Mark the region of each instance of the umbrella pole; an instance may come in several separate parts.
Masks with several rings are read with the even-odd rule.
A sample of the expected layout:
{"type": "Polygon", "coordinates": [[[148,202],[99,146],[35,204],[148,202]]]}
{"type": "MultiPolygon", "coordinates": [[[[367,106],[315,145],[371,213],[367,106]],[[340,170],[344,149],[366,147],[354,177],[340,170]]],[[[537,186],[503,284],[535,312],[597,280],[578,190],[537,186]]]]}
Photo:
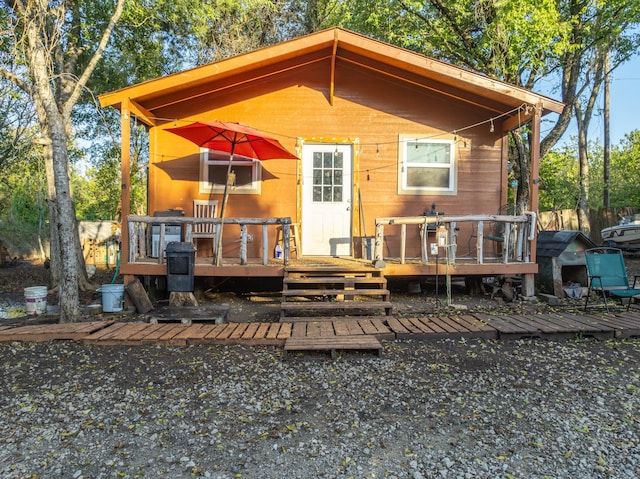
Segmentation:
{"type": "Polygon", "coordinates": [[[232,165],[235,147],[236,143],[232,143],[228,167],[225,184],[223,199],[221,208],[220,217],[221,221],[217,241],[217,246],[216,248],[214,262],[216,266],[222,266],[222,240],[224,221],[226,205],[228,200],[229,190],[229,181],[232,165]]]}

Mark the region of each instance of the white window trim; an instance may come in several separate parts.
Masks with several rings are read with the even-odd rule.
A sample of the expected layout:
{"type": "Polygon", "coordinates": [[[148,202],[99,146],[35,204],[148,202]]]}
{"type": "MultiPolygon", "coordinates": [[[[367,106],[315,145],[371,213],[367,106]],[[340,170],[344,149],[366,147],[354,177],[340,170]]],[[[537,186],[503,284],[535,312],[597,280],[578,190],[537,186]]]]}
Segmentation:
{"type": "Polygon", "coordinates": [[[457,164],[455,152],[455,139],[429,138],[422,138],[421,135],[399,135],[398,154],[398,195],[431,195],[435,194],[444,195],[457,195],[457,164]],[[436,163],[432,164],[424,164],[425,167],[436,168],[445,168],[449,169],[451,173],[448,187],[406,187],[408,168],[406,158],[408,146],[410,142],[448,144],[450,145],[450,165],[445,165],[436,163]]]}
{"type": "MultiPolygon", "coordinates": [[[[223,194],[225,185],[222,183],[211,184],[208,177],[209,171],[208,165],[228,165],[229,154],[212,150],[205,148],[201,148],[200,155],[199,190],[199,194],[205,194],[216,193],[223,194]]],[[[229,194],[261,194],[261,188],[262,166],[260,161],[242,156],[234,155],[232,170],[235,165],[252,167],[252,182],[250,186],[237,186],[229,189],[229,194]]]]}

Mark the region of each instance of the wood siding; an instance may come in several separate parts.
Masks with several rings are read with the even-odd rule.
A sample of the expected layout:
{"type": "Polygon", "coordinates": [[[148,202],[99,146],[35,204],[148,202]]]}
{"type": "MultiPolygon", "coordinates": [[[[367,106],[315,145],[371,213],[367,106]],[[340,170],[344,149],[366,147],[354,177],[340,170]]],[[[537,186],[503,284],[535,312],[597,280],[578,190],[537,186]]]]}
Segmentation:
{"type": "MultiPolygon", "coordinates": [[[[336,63],[333,104],[330,103],[330,59],[305,64],[298,59],[291,69],[279,74],[262,77],[254,72],[233,80],[234,88],[228,90],[222,81],[217,92],[204,95],[193,94],[192,99],[161,108],[157,114],[166,118],[176,118],[179,125],[198,120],[238,121],[259,129],[276,138],[292,152],[297,152],[297,140],[333,142],[347,138],[358,138],[359,182],[354,185],[354,199],[362,198],[363,231],[372,236],[375,230],[375,217],[419,216],[435,202],[438,211],[453,215],[497,213],[506,196],[506,160],[502,158],[502,127],[496,120],[494,134],[486,124],[468,130],[464,127],[486,120],[495,113],[401,80],[393,80],[387,75],[338,59],[336,63]],[[457,194],[398,195],[398,137],[402,134],[455,140],[455,154],[457,165],[457,194]]],[[[181,208],[191,217],[193,200],[209,198],[198,193],[200,155],[196,145],[163,130],[174,126],[175,122],[170,121],[150,129],[149,215],[159,210],[181,208]]],[[[270,160],[263,163],[261,195],[231,193],[226,213],[226,217],[291,217],[294,222],[299,221],[299,168],[294,160],[270,160]]],[[[419,234],[415,231],[415,241],[408,241],[407,255],[419,255],[419,234]]],[[[225,244],[237,240],[235,233],[225,231],[225,244]]],[[[461,232],[460,242],[464,243],[469,232],[461,232]]],[[[255,243],[250,249],[250,254],[259,254],[255,243]]],[[[357,229],[361,221],[354,216],[352,222],[357,229]]],[[[391,236],[388,240],[392,248],[397,239],[391,236]]],[[[221,201],[221,195],[215,194],[210,198],[221,201]]],[[[248,231],[257,236],[260,231],[248,231]]]]}

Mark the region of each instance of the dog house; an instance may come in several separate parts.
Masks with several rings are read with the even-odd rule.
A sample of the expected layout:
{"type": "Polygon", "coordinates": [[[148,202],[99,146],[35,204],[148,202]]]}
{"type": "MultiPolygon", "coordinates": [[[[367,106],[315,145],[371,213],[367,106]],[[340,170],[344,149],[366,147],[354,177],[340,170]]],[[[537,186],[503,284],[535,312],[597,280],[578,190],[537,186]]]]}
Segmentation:
{"type": "Polygon", "coordinates": [[[538,292],[552,294],[560,298],[565,297],[563,286],[569,283],[578,284],[584,287],[588,286],[588,278],[584,250],[598,246],[594,242],[580,231],[567,230],[569,231],[542,231],[538,232],[536,254],[539,270],[536,276],[536,287],[538,292]]]}

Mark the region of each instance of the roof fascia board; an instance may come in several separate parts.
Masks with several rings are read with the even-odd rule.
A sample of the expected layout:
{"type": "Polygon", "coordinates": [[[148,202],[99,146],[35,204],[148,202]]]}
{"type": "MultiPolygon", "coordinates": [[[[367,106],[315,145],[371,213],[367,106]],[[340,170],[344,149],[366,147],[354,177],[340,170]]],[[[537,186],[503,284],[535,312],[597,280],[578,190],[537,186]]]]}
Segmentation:
{"type": "Polygon", "coordinates": [[[401,48],[340,28],[333,28],[248,53],[153,80],[99,96],[101,105],[118,107],[124,98],[142,98],[146,96],[157,97],[178,87],[183,90],[210,82],[213,77],[222,78],[254,69],[258,66],[274,63],[312,52],[321,52],[325,48],[331,56],[330,100],[333,99],[335,84],[335,64],[337,59],[341,58],[341,50],[396,67],[426,78],[433,79],[459,89],[509,105],[520,103],[533,105],[542,104],[543,113],[553,112],[561,113],[564,107],[563,103],[525,89],[489,78],[483,75],[448,64],[405,49],[401,48]]]}

